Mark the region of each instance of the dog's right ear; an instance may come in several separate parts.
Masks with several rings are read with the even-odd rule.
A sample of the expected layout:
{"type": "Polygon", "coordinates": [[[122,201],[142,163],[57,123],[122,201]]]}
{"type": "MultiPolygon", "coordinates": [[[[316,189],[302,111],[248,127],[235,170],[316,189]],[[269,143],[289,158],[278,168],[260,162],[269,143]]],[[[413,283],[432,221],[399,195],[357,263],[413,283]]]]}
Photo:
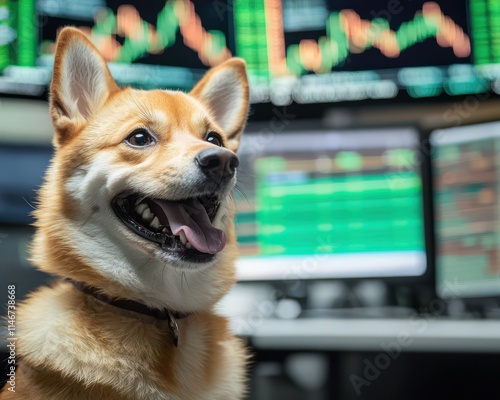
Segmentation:
{"type": "Polygon", "coordinates": [[[50,102],[51,117],[56,131],[54,141],[56,146],[62,145],[80,130],[89,120],[99,107],[103,105],[111,93],[119,89],[111,75],[105,61],[90,40],[78,29],[66,27],[58,35],[51,89],[50,102]]]}

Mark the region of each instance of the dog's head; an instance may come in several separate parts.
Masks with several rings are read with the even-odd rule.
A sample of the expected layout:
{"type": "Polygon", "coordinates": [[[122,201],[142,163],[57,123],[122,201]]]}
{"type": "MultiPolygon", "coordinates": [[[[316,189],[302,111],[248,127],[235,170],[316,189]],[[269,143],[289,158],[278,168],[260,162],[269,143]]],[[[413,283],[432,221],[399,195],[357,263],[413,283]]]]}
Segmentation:
{"type": "Polygon", "coordinates": [[[56,153],[40,195],[40,204],[36,212],[37,226],[32,259],[42,269],[96,286],[115,296],[133,298],[155,307],[168,307],[179,310],[193,310],[211,303],[218,299],[234,281],[233,261],[236,255],[236,241],[232,222],[233,210],[230,194],[235,183],[238,160],[236,154],[248,111],[248,86],[244,62],[239,59],[231,59],[208,72],[189,94],[162,90],[144,91],[119,88],[112,78],[104,60],[88,39],[77,29],[65,28],[59,34],[51,90],[50,108],[55,131],[54,142],[56,153]]]}

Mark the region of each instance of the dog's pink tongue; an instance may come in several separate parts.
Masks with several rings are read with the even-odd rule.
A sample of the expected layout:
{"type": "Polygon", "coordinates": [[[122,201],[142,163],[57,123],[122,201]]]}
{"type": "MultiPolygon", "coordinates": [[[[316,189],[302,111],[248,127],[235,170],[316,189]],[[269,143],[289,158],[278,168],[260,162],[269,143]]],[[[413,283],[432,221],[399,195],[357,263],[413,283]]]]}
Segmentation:
{"type": "Polygon", "coordinates": [[[211,222],[205,209],[198,200],[193,201],[188,204],[179,202],[161,200],[157,202],[160,206],[168,219],[172,233],[176,236],[182,229],[188,240],[194,248],[203,253],[214,254],[219,253],[225,246],[227,240],[223,231],[212,226],[211,222]]]}

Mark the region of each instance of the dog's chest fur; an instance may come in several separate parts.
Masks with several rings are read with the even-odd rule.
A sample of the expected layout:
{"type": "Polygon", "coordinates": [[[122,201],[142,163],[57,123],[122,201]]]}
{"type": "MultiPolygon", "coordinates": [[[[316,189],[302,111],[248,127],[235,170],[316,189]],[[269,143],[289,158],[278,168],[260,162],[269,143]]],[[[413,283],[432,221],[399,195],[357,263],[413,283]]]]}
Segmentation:
{"type": "Polygon", "coordinates": [[[116,399],[212,400],[237,399],[243,396],[245,380],[245,351],[239,340],[230,335],[224,318],[208,313],[200,313],[179,321],[180,342],[177,348],[173,345],[172,334],[166,322],[153,321],[116,313],[113,306],[101,304],[76,291],[68,283],[62,283],[54,287],[42,289],[24,305],[36,318],[21,318],[18,322],[18,328],[23,335],[20,345],[23,356],[24,372],[22,390],[27,390],[25,399],[38,399],[39,395],[46,399],[88,399],[89,393],[82,392],[82,384],[87,387],[102,387],[112,392],[116,399]],[[39,374],[43,375],[47,370],[54,371],[61,379],[58,385],[36,387],[39,374]]]}

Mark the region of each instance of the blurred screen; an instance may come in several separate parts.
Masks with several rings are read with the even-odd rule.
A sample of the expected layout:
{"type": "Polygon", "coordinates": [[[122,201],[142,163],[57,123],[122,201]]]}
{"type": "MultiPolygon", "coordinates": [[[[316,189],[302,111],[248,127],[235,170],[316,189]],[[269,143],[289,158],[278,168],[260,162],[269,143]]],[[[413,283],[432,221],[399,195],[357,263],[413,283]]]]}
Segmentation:
{"type": "Polygon", "coordinates": [[[271,102],[277,105],[387,99],[400,96],[416,98],[491,92],[500,92],[500,24],[498,18],[500,10],[497,0],[451,0],[425,1],[373,0],[369,2],[338,0],[220,0],[215,1],[181,0],[120,1],[116,0],[0,0],[0,93],[41,95],[50,81],[55,41],[58,29],[69,25],[79,27],[87,33],[110,64],[111,71],[119,83],[144,88],[165,87],[189,90],[205,71],[232,56],[238,56],[246,59],[251,86],[251,98],[254,103],[271,102]]]}
{"type": "Polygon", "coordinates": [[[278,279],[306,279],[348,277],[414,276],[423,274],[426,270],[422,200],[422,184],[418,156],[419,137],[415,130],[407,128],[359,131],[337,131],[323,132],[307,131],[273,135],[268,129],[257,133],[245,133],[239,155],[241,162],[238,172],[238,188],[234,194],[237,204],[236,225],[242,258],[238,262],[239,278],[245,280],[278,279]]]}
{"type": "MultiPolygon", "coordinates": [[[[38,286],[49,282],[50,278],[47,274],[36,269],[32,265],[28,260],[29,256],[29,246],[33,237],[34,228],[26,226],[11,226],[7,227],[0,224],[0,255],[0,281],[4,287],[11,284],[16,284],[16,297],[20,299],[24,297],[38,286]]],[[[6,307],[0,307],[0,318],[6,315],[6,307]]]]}
{"type": "Polygon", "coordinates": [[[433,165],[435,176],[435,198],[437,257],[437,274],[436,285],[438,294],[443,297],[480,297],[500,294],[500,274],[499,205],[500,123],[491,123],[436,131],[432,133],[433,157],[433,165]]]}
{"type": "Polygon", "coordinates": [[[27,224],[32,222],[31,213],[36,206],[36,192],[42,183],[46,169],[52,156],[52,147],[21,146],[7,145],[3,143],[0,146],[0,223],[23,224],[27,224]]]}
{"type": "MultiPolygon", "coordinates": [[[[59,29],[68,25],[80,28],[90,37],[100,52],[109,63],[112,74],[119,83],[148,89],[162,87],[189,90],[202,76],[209,67],[214,66],[229,58],[233,52],[228,47],[230,21],[228,17],[221,18],[212,2],[180,0],[160,1],[146,1],[90,0],[82,1],[56,0],[0,0],[0,73],[0,91],[27,94],[41,94],[50,80],[56,37],[59,29]]],[[[219,7],[227,8],[226,1],[218,1],[219,7]]]]}
{"type": "Polygon", "coordinates": [[[271,102],[284,105],[292,102],[307,103],[394,98],[402,91],[414,98],[437,96],[444,93],[451,95],[489,90],[490,84],[474,66],[497,63],[500,59],[490,59],[491,48],[499,48],[494,38],[498,25],[488,24],[495,11],[487,1],[417,1],[406,2],[379,0],[372,1],[326,0],[235,0],[236,46],[237,53],[251,63],[250,74],[256,74],[261,83],[271,82],[271,102]]]}

